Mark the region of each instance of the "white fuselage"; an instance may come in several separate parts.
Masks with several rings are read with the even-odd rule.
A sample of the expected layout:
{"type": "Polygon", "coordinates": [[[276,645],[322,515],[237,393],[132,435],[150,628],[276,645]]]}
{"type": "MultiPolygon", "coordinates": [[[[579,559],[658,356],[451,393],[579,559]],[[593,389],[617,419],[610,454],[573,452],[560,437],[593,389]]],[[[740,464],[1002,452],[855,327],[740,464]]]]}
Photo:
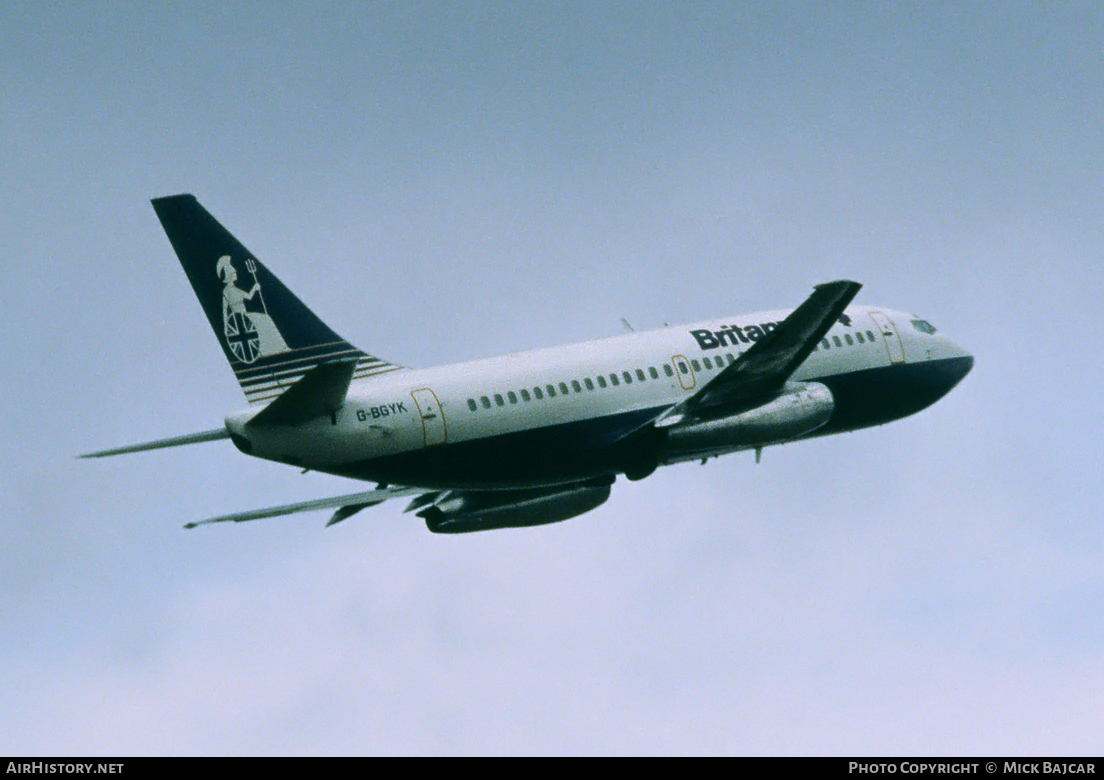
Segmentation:
{"type": "MultiPolygon", "coordinates": [[[[296,426],[250,428],[247,424],[259,406],[229,416],[225,422],[239,447],[255,456],[347,476],[431,487],[505,486],[553,483],[605,469],[600,458],[575,472],[565,462],[573,455],[600,450],[701,388],[790,312],[770,311],[425,369],[398,371],[353,383],[337,415],[296,426]],[[501,461],[530,459],[529,466],[501,461]]],[[[947,391],[961,376],[913,400],[898,399],[931,367],[969,358],[965,351],[910,315],[877,307],[852,306],[832,328],[791,378],[796,382],[815,380],[829,385],[843,406],[838,424],[825,427],[823,434],[889,421],[924,407],[947,391]],[[863,409],[885,402],[882,409],[863,409]]]]}

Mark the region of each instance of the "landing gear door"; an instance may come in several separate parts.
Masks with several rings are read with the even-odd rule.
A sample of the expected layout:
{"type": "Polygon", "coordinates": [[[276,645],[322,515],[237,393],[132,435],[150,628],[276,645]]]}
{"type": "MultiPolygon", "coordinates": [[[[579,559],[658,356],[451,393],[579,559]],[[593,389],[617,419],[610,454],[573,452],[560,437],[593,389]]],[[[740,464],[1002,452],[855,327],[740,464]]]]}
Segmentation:
{"type": "Polygon", "coordinates": [[[419,411],[423,426],[425,446],[432,446],[445,443],[447,439],[446,425],[439,402],[433,391],[427,387],[422,389],[414,390],[411,394],[419,411]]]}
{"type": "Polygon", "coordinates": [[[890,319],[883,313],[871,311],[870,315],[881,333],[887,348],[891,363],[896,364],[905,362],[902,344],[898,332],[890,319]]]}

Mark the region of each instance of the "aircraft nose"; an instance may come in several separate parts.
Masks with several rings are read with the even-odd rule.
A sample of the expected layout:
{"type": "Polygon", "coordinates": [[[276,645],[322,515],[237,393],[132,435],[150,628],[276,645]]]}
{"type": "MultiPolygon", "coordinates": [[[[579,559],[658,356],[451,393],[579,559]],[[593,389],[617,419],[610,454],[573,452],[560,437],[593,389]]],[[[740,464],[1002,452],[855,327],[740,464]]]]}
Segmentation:
{"type": "Polygon", "coordinates": [[[941,357],[934,362],[934,366],[946,388],[944,392],[948,392],[952,389],[972,370],[974,363],[974,357],[965,350],[952,342],[948,341],[941,357]]]}
{"type": "Polygon", "coordinates": [[[971,371],[974,364],[974,357],[968,353],[962,356],[948,359],[945,369],[947,376],[952,382],[952,387],[960,381],[971,371]]]}
{"type": "Polygon", "coordinates": [[[972,369],[974,360],[972,355],[946,339],[942,339],[937,349],[932,349],[927,360],[912,365],[901,376],[906,385],[901,388],[901,398],[907,398],[905,414],[911,414],[934,403],[948,394],[972,369]]]}

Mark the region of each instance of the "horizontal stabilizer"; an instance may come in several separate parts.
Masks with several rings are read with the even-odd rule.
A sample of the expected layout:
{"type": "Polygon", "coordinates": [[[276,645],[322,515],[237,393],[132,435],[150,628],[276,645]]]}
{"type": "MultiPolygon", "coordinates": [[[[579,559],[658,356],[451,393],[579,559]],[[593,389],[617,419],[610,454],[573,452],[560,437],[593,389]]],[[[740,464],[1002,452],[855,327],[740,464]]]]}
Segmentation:
{"type": "Polygon", "coordinates": [[[350,494],[225,515],[187,523],[184,527],[190,529],[202,525],[224,522],[243,522],[336,507],[348,507],[351,511],[341,513],[341,520],[361,509],[379,504],[392,498],[408,496],[423,492],[423,488],[395,487],[393,488],[380,488],[373,490],[350,494]]]}
{"type": "Polygon", "coordinates": [[[80,455],[79,458],[98,458],[185,445],[229,438],[229,432],[224,428],[212,430],[132,445],[80,455]]]}
{"type": "Polygon", "coordinates": [[[356,360],[323,363],[311,369],[278,397],[249,421],[249,426],[266,425],[293,425],[336,413],[343,403],[356,367],[356,360]]]}

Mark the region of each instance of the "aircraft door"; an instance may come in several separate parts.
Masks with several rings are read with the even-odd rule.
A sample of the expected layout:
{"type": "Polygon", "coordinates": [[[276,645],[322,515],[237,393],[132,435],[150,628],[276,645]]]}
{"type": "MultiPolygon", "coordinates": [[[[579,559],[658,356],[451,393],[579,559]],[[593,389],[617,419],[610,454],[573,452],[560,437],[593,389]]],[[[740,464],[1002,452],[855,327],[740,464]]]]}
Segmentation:
{"type": "Polygon", "coordinates": [[[427,387],[410,392],[419,411],[423,426],[425,447],[446,443],[447,438],[446,425],[439,402],[433,391],[427,387]]]}
{"type": "Polygon", "coordinates": [[[870,315],[881,333],[886,344],[891,362],[897,364],[905,362],[902,344],[898,332],[890,319],[883,313],[871,311],[870,315]]]}
{"type": "Polygon", "coordinates": [[[670,359],[679,382],[683,389],[688,390],[694,388],[696,384],[696,377],[688,359],[681,355],[675,355],[670,359]]]}

